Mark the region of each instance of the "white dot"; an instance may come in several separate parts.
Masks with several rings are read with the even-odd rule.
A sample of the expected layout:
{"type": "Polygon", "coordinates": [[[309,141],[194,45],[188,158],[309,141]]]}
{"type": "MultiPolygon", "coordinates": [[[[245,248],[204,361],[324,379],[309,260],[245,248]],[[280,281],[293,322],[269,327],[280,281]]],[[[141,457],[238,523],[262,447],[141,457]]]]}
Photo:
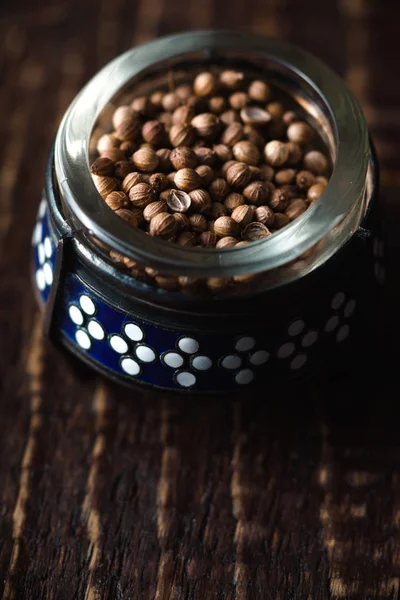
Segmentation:
{"type": "Polygon", "coordinates": [[[45,261],[45,254],[44,245],[41,243],[40,243],[37,248],[38,256],[38,260],[40,265],[44,265],[43,264],[45,261]]]}
{"type": "Polygon", "coordinates": [[[326,323],[324,328],[325,332],[329,333],[336,329],[339,324],[339,319],[337,315],[333,315],[335,316],[330,317],[326,323]]]}
{"type": "Polygon", "coordinates": [[[239,355],[229,355],[225,357],[224,357],[222,361],[221,362],[221,366],[226,369],[232,370],[236,369],[241,366],[242,360],[239,355]]]}
{"type": "Polygon", "coordinates": [[[356,300],[352,299],[346,304],[344,311],[344,316],[347,318],[351,317],[354,312],[356,304],[356,300]]]}
{"type": "Polygon", "coordinates": [[[77,325],[82,325],[84,321],[84,318],[80,310],[77,306],[73,305],[72,304],[69,308],[69,315],[72,321],[77,325]]]}
{"type": "Polygon", "coordinates": [[[168,366],[172,368],[177,368],[181,367],[184,361],[183,357],[178,353],[176,352],[168,352],[164,355],[163,359],[164,363],[168,366]]]}
{"type": "Polygon", "coordinates": [[[141,345],[137,347],[135,351],[136,355],[141,361],[149,363],[154,361],[156,359],[156,355],[152,348],[146,345],[141,345]]]}
{"type": "Polygon", "coordinates": [[[349,333],[349,327],[346,323],[345,325],[341,326],[336,336],[336,341],[339,343],[343,341],[348,337],[349,333]]]}
{"type": "Polygon", "coordinates": [[[241,384],[239,385],[249,384],[254,378],[254,372],[249,369],[243,369],[236,374],[235,379],[236,383],[241,384]]]}
{"type": "Polygon", "coordinates": [[[35,226],[33,234],[32,242],[34,245],[38,245],[41,241],[42,240],[43,226],[41,222],[37,222],[35,226]]]}
{"type": "Polygon", "coordinates": [[[125,354],[128,350],[128,345],[124,339],[120,336],[118,335],[112,335],[110,338],[109,342],[114,351],[121,354],[125,354]]]}
{"type": "Polygon", "coordinates": [[[254,365],[258,366],[264,364],[268,361],[269,357],[269,353],[268,352],[263,350],[259,350],[252,354],[250,358],[250,362],[254,365]]]}
{"type": "Polygon", "coordinates": [[[183,387],[190,387],[192,386],[196,383],[196,379],[195,375],[189,372],[181,372],[177,374],[176,379],[179,385],[183,387]]]}
{"type": "Polygon", "coordinates": [[[49,287],[52,284],[53,280],[53,274],[51,266],[48,262],[46,262],[43,267],[43,270],[45,278],[46,283],[49,287]]]}
{"type": "Polygon", "coordinates": [[[290,368],[293,370],[297,370],[303,367],[307,361],[307,356],[304,354],[298,354],[291,362],[290,368]]]}
{"type": "Polygon", "coordinates": [[[197,352],[199,348],[199,343],[193,338],[186,337],[181,339],[180,339],[178,343],[179,348],[184,352],[188,354],[193,354],[197,352]]]}
{"type": "Polygon", "coordinates": [[[302,340],[302,346],[305,347],[309,347],[313,345],[317,340],[318,338],[318,334],[316,331],[312,330],[312,331],[307,332],[304,336],[302,340]]]}
{"type": "Polygon", "coordinates": [[[144,334],[141,328],[137,325],[133,323],[127,323],[124,327],[125,334],[126,334],[128,338],[132,340],[137,342],[142,340],[144,336],[144,334]]]}
{"type": "Polygon", "coordinates": [[[89,333],[94,339],[99,340],[103,340],[105,337],[105,333],[104,329],[100,323],[98,321],[94,320],[90,320],[87,327],[89,333]]]}
{"type": "Polygon", "coordinates": [[[291,336],[295,336],[300,334],[303,330],[305,326],[305,324],[303,320],[296,320],[289,326],[288,330],[288,334],[291,336]]]}
{"type": "Polygon", "coordinates": [[[37,286],[40,291],[42,291],[45,289],[46,285],[44,274],[42,269],[38,269],[38,270],[36,273],[36,280],[37,286]]]}
{"type": "Polygon", "coordinates": [[[239,339],[236,344],[235,347],[236,350],[242,352],[248,351],[252,349],[256,343],[255,339],[251,337],[246,336],[239,339]]]}
{"type": "Polygon", "coordinates": [[[51,258],[53,250],[52,247],[52,242],[50,238],[50,237],[47,236],[44,241],[44,250],[47,258],[51,258]]]}
{"type": "Polygon", "coordinates": [[[197,356],[193,358],[192,363],[194,369],[203,371],[204,370],[208,370],[212,365],[212,361],[209,357],[205,356],[197,356]]]}
{"type": "Polygon", "coordinates": [[[39,206],[38,213],[39,218],[43,218],[46,212],[46,201],[43,197],[39,206]]]}
{"type": "Polygon", "coordinates": [[[345,294],[342,292],[338,292],[334,297],[331,305],[332,309],[337,310],[341,307],[345,300],[345,294]]]}
{"type": "Polygon", "coordinates": [[[82,295],[79,300],[80,304],[81,307],[84,312],[89,315],[94,315],[96,310],[96,307],[93,301],[90,297],[86,295],[82,295]]]}
{"type": "Polygon", "coordinates": [[[77,342],[82,348],[86,350],[90,349],[91,345],[91,343],[90,339],[88,335],[84,330],[78,329],[75,334],[75,337],[77,342]]]}
{"type": "Polygon", "coordinates": [[[121,359],[121,367],[128,375],[135,376],[139,374],[140,372],[140,367],[138,363],[133,359],[128,357],[121,359]]]}
{"type": "Polygon", "coordinates": [[[284,344],[278,349],[277,356],[280,358],[286,358],[293,354],[293,353],[295,349],[295,345],[291,342],[288,342],[284,344]]]}

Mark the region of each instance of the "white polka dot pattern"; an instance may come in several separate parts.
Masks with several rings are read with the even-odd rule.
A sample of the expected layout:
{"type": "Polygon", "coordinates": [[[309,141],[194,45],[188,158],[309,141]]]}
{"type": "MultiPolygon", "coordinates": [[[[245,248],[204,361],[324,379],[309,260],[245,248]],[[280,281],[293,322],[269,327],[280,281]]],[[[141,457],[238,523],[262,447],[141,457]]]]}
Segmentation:
{"type": "Polygon", "coordinates": [[[182,371],[176,375],[176,380],[179,385],[186,388],[191,387],[196,383],[196,379],[195,375],[189,372],[182,371]]]}
{"type": "Polygon", "coordinates": [[[325,329],[324,327],[325,332],[329,333],[333,331],[338,327],[339,323],[339,319],[337,315],[333,315],[333,316],[329,318],[325,325],[325,329]]]}
{"type": "Polygon", "coordinates": [[[38,246],[37,250],[38,252],[38,260],[40,265],[43,265],[45,261],[45,253],[44,246],[41,242],[38,246]]]}
{"type": "Polygon", "coordinates": [[[176,352],[166,352],[163,357],[163,361],[168,367],[173,368],[179,368],[183,365],[184,361],[183,357],[178,353],[176,352]]]}
{"type": "Polygon", "coordinates": [[[192,367],[197,370],[204,371],[209,369],[212,365],[212,361],[208,356],[204,356],[200,355],[195,357],[192,360],[192,367]]]}
{"type": "Polygon", "coordinates": [[[255,345],[256,341],[253,337],[245,336],[237,340],[235,347],[236,350],[240,352],[250,351],[255,345]]]}
{"type": "Polygon", "coordinates": [[[93,301],[89,296],[85,295],[81,295],[79,299],[79,302],[82,309],[86,314],[91,316],[95,314],[96,310],[96,307],[93,301]]]}
{"type": "Polygon", "coordinates": [[[156,358],[156,355],[153,349],[146,345],[139,345],[141,346],[137,346],[135,351],[137,358],[143,362],[149,363],[153,362],[156,358]]]}
{"type": "Polygon", "coordinates": [[[83,324],[84,322],[84,318],[81,311],[77,306],[73,305],[72,304],[69,308],[69,316],[73,323],[79,326],[83,324]]]}
{"type": "Polygon", "coordinates": [[[75,337],[78,344],[81,347],[85,350],[89,350],[91,347],[91,343],[90,339],[88,335],[85,330],[79,329],[75,332],[75,337]]]}
{"type": "Polygon", "coordinates": [[[198,341],[193,338],[188,337],[184,337],[179,340],[178,345],[181,351],[188,354],[194,354],[198,351],[199,347],[199,345],[198,341]]]}
{"type": "Polygon", "coordinates": [[[99,341],[104,340],[106,335],[103,326],[97,321],[93,319],[89,321],[87,328],[90,335],[90,336],[99,341]]]}
{"type": "Polygon", "coordinates": [[[221,366],[225,369],[232,370],[234,370],[241,366],[242,362],[242,360],[240,356],[236,355],[227,355],[227,356],[223,358],[221,362],[221,366]]]}
{"type": "Polygon", "coordinates": [[[37,286],[40,291],[44,291],[46,284],[44,274],[42,269],[38,269],[38,270],[36,273],[36,282],[37,286]]]}
{"type": "Polygon", "coordinates": [[[44,250],[45,254],[48,259],[51,258],[52,254],[52,243],[50,237],[47,236],[44,241],[44,250]]]}
{"type": "Polygon", "coordinates": [[[269,357],[270,356],[268,352],[263,350],[260,350],[255,352],[251,355],[249,360],[252,365],[259,366],[266,363],[268,361],[269,357]]]}
{"type": "Polygon", "coordinates": [[[127,337],[131,340],[137,342],[142,341],[144,337],[144,334],[142,330],[137,324],[131,323],[127,323],[124,327],[124,331],[127,337]]]}
{"type": "Polygon", "coordinates": [[[299,335],[303,330],[305,326],[304,320],[298,319],[291,324],[288,329],[288,334],[293,337],[299,335]]]}
{"type": "Polygon", "coordinates": [[[134,376],[135,376],[139,375],[141,370],[139,364],[133,359],[129,357],[126,357],[121,360],[121,367],[123,371],[129,375],[134,376]]]}
{"type": "Polygon", "coordinates": [[[306,348],[310,347],[316,342],[318,338],[318,334],[316,331],[312,330],[305,334],[302,340],[302,346],[306,348]]]}
{"type": "Polygon", "coordinates": [[[109,342],[111,346],[114,351],[120,354],[124,354],[128,352],[128,345],[126,342],[121,336],[117,335],[112,335],[109,340],[109,342]]]}
{"type": "Polygon", "coordinates": [[[49,263],[46,262],[43,267],[44,276],[46,284],[50,287],[53,281],[53,274],[52,269],[49,263]]]}
{"type": "Polygon", "coordinates": [[[280,346],[277,353],[278,358],[282,359],[287,358],[293,354],[295,350],[295,346],[293,342],[288,342],[280,346]]]}
{"type": "Polygon", "coordinates": [[[240,385],[244,385],[248,384],[252,382],[254,378],[254,372],[249,369],[244,369],[240,371],[235,375],[235,381],[240,385]]]}

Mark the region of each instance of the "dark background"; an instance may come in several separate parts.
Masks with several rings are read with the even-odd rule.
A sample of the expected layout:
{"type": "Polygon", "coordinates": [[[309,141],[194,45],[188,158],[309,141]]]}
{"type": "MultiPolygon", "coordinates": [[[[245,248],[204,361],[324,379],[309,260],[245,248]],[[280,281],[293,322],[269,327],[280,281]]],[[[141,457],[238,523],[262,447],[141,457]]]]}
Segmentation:
{"type": "Polygon", "coordinates": [[[388,0],[216,0],[49,0],[38,3],[25,0],[0,4],[0,411],[0,594],[3,598],[72,600],[127,599],[261,599],[400,598],[399,352],[399,294],[396,288],[399,220],[400,88],[399,67],[400,3],[388,0]],[[378,150],[382,171],[387,273],[380,313],[381,335],[369,369],[328,383],[316,380],[290,396],[265,393],[242,401],[227,399],[215,401],[128,392],[114,387],[86,371],[77,370],[41,338],[41,321],[29,283],[30,236],[40,195],[48,150],[63,112],[78,90],[102,65],[133,44],[176,31],[211,27],[237,28],[289,39],[318,55],[340,73],[363,105],[378,150]]]}

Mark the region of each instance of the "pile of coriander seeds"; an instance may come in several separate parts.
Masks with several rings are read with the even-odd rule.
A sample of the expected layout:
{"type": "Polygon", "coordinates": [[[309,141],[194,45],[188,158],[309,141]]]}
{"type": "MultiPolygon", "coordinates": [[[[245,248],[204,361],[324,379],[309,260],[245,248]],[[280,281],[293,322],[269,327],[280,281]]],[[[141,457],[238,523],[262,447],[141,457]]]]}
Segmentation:
{"type": "MultiPolygon", "coordinates": [[[[101,135],[97,143],[98,158],[91,164],[91,172],[98,191],[109,207],[132,226],[168,242],[189,248],[195,247],[224,249],[247,244],[273,234],[304,213],[321,195],[328,182],[330,163],[319,136],[287,99],[278,98],[272,87],[264,80],[250,78],[240,71],[212,69],[194,75],[191,83],[175,85],[172,73],[168,90],[156,90],[150,95],[137,97],[128,105],[118,106],[112,116],[112,132],[101,135]]],[[[129,269],[134,276],[168,289],[183,287],[190,278],[163,277],[152,269],[143,267],[111,251],[110,256],[116,263],[129,269]]],[[[212,278],[206,283],[210,289],[219,289],[236,282],[212,278]]],[[[237,282],[245,281],[246,277],[238,277],[237,282]]]]}

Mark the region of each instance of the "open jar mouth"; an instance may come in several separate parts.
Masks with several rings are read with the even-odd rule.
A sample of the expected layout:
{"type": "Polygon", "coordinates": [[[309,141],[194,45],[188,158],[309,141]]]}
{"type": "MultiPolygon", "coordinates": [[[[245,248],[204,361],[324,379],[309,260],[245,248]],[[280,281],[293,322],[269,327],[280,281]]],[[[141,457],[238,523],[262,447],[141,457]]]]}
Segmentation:
{"type": "Polygon", "coordinates": [[[174,275],[184,274],[196,277],[227,277],[273,270],[294,260],[329,235],[329,242],[315,267],[328,257],[347,241],[357,228],[365,213],[367,205],[368,169],[371,157],[367,128],[361,109],[341,79],[320,61],[307,53],[284,42],[242,33],[223,31],[201,31],[170,36],[130,50],[107,65],[86,85],[69,108],[58,131],[55,147],[55,170],[65,214],[77,232],[83,231],[119,253],[154,269],[174,275]],[[103,111],[124,89],[164,70],[201,63],[224,64],[247,64],[287,92],[298,102],[319,131],[329,149],[333,164],[333,170],[327,186],[320,199],[297,219],[273,235],[239,248],[219,249],[185,248],[146,235],[122,220],[105,204],[94,185],[89,167],[90,141],[94,127],[103,111]]]}

